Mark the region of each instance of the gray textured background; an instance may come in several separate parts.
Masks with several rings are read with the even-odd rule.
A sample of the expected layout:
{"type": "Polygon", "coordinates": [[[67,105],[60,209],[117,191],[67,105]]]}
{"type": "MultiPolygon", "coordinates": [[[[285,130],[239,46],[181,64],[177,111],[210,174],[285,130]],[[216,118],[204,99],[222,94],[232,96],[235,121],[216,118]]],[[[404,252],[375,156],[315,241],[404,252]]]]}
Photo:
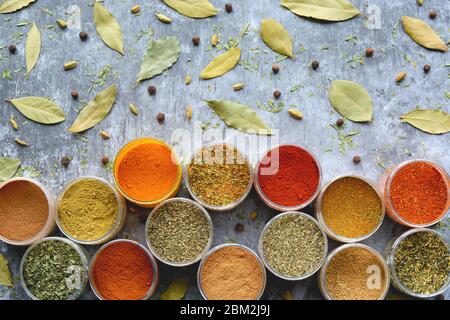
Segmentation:
{"type": "MultiPolygon", "coordinates": [[[[422,7],[417,6],[416,1],[352,0],[356,7],[369,14],[371,9],[379,10],[380,29],[368,29],[362,16],[340,23],[321,23],[301,18],[280,7],[277,0],[247,1],[233,1],[234,13],[228,14],[223,10],[226,0],[210,0],[220,11],[214,18],[196,20],[181,16],[159,1],[133,1],[107,0],[104,5],[116,16],[123,30],[126,55],[122,56],[105,45],[96,34],[92,19],[92,9],[88,1],[39,0],[30,7],[15,13],[0,15],[0,46],[16,43],[19,51],[11,57],[6,47],[0,50],[0,71],[11,70],[13,80],[0,79],[0,155],[21,158],[25,176],[34,176],[57,193],[66,182],[80,175],[96,175],[112,180],[110,169],[100,166],[101,155],[108,155],[111,159],[123,144],[136,137],[149,136],[169,140],[174,129],[183,128],[193,132],[199,121],[209,121],[213,115],[201,99],[230,99],[249,105],[261,115],[272,128],[281,129],[279,138],[282,143],[294,143],[308,147],[319,158],[323,171],[323,183],[341,174],[354,173],[376,180],[383,171],[381,166],[413,158],[424,158],[436,161],[449,170],[450,135],[429,135],[400,122],[399,116],[419,106],[425,108],[441,107],[449,113],[448,100],[448,54],[430,51],[418,46],[404,33],[398,21],[401,15],[410,15],[426,20],[447,42],[449,35],[450,1],[426,0],[422,7]],[[353,138],[354,147],[343,154],[339,152],[337,134],[330,126],[338,117],[327,100],[327,88],[334,79],[346,79],[359,82],[367,88],[373,100],[375,120],[369,124],[346,123],[345,133],[355,129],[361,132],[353,138]],[[154,31],[153,40],[168,35],[176,36],[181,44],[180,60],[166,73],[132,88],[147,42],[147,37],[137,38],[138,33],[151,27],[154,31]],[[256,65],[253,71],[240,65],[223,77],[207,81],[197,79],[200,72],[216,52],[207,50],[210,37],[218,28],[222,41],[237,36],[247,21],[251,25],[250,33],[241,41],[242,59],[256,65]],[[303,46],[306,50],[295,59],[280,61],[281,73],[272,77],[270,69],[278,56],[264,45],[258,34],[260,19],[273,17],[283,23],[294,39],[295,52],[303,46]],[[118,84],[118,98],[110,114],[99,125],[79,136],[67,132],[81,107],[109,84],[118,84]],[[51,97],[62,107],[68,119],[61,124],[49,126],[29,122],[4,99],[30,95],[51,97]],[[30,26],[16,27],[19,22],[35,21],[41,31],[43,41],[41,55],[29,78],[25,79],[24,37],[30,26]],[[306,115],[300,122],[289,117],[286,109],[276,114],[259,110],[255,102],[267,103],[275,89],[281,90],[283,102],[288,106],[293,103],[306,115]],[[109,76],[104,86],[88,90],[98,71],[107,64],[111,64],[114,75],[109,76]],[[62,18],[76,21],[76,16],[67,12],[75,12],[81,7],[81,24],[71,24],[67,30],[59,30],[54,19],[62,18]],[[348,62],[353,55],[362,55],[366,47],[375,47],[375,54],[362,65],[348,62]],[[62,66],[67,60],[78,60],[81,64],[73,71],[64,72],[62,66]],[[171,25],[161,24],[154,16],[155,11],[172,17],[171,25]],[[402,70],[409,74],[400,87],[395,84],[394,76],[402,70]],[[59,161],[63,155],[73,156],[73,160],[68,169],[61,168],[59,161]],[[184,118],[184,110],[188,104],[193,105],[194,115],[191,123],[184,118]],[[128,12],[133,4],[141,4],[142,14],[135,17],[128,12]],[[127,108],[131,101],[141,110],[138,116],[133,116],[127,108]],[[237,82],[244,82],[247,88],[235,93],[230,86],[237,82]],[[158,124],[154,118],[160,110],[166,114],[165,124],[158,124]],[[81,29],[89,32],[89,41],[81,42],[77,36],[81,29]],[[16,133],[8,124],[11,115],[21,126],[16,133]],[[16,136],[30,143],[30,147],[20,147],[13,142],[16,136]],[[308,65],[312,59],[320,60],[320,68],[313,72],[308,65]],[[202,42],[198,48],[191,44],[192,35],[200,35],[202,42]],[[147,87],[151,83],[159,89],[155,96],[148,96],[147,87]],[[350,160],[356,153],[362,156],[362,164],[355,166],[350,160]],[[111,140],[104,141],[99,136],[100,129],[111,133],[111,140]],[[75,101],[69,96],[72,89],[80,91],[80,102],[75,101]],[[437,20],[428,20],[428,13],[434,7],[438,12],[437,20]],[[190,86],[183,85],[186,74],[192,75],[193,81],[190,86]],[[421,69],[426,62],[433,67],[427,76],[421,69]],[[351,35],[357,35],[357,44],[344,39],[351,35]],[[303,87],[291,93],[290,88],[299,84],[303,87]]],[[[231,239],[255,249],[264,223],[276,213],[266,207],[253,191],[248,199],[231,213],[211,213],[215,228],[215,245],[231,239]],[[240,219],[255,210],[259,213],[256,222],[240,219]],[[245,231],[238,234],[233,229],[238,221],[245,225],[245,231]]],[[[300,282],[284,282],[269,275],[265,298],[280,299],[285,290],[293,290],[295,299],[321,299],[316,276],[300,282]]],[[[187,268],[170,268],[161,265],[161,280],[159,294],[173,279],[188,275],[192,281],[186,299],[200,299],[195,278],[197,265],[187,268]]],[[[380,230],[365,243],[383,252],[387,240],[406,230],[386,218],[380,230]]],[[[144,226],[135,214],[130,214],[120,237],[128,237],[144,243],[144,226]]],[[[25,248],[16,248],[0,242],[0,251],[10,262],[13,275],[17,277],[19,261],[25,248]]],[[[17,281],[13,289],[0,288],[0,299],[26,298],[17,281]]],[[[217,116],[211,122],[211,127],[226,128],[217,116]]],[[[90,290],[85,290],[84,299],[95,298],[90,290]]],[[[178,195],[188,196],[184,185],[178,195]]],[[[93,247],[88,249],[92,254],[99,247],[93,247]]]]}

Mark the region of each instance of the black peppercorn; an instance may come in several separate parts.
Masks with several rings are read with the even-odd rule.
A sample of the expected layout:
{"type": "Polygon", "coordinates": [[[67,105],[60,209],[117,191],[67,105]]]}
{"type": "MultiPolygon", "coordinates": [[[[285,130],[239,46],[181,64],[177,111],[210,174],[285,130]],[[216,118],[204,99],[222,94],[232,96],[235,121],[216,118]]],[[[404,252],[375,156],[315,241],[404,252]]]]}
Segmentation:
{"type": "Polygon", "coordinates": [[[427,73],[430,71],[431,67],[429,64],[425,64],[423,68],[424,72],[427,73]]]}
{"type": "Polygon", "coordinates": [[[273,63],[272,68],[273,73],[277,74],[278,73],[280,69],[278,65],[279,64],[274,64],[273,63]]]}
{"type": "Polygon", "coordinates": [[[231,3],[227,3],[225,6],[225,9],[227,13],[231,13],[233,11],[233,7],[231,3]]]}
{"type": "Polygon", "coordinates": [[[341,127],[344,123],[344,119],[340,118],[336,121],[336,125],[339,127],[341,127]]]}
{"type": "Polygon", "coordinates": [[[71,97],[76,100],[77,98],[78,100],[79,95],[77,91],[76,90],[72,90],[71,93],[71,97]]]}
{"type": "Polygon", "coordinates": [[[433,10],[430,11],[429,16],[430,19],[435,19],[437,16],[437,11],[433,9],[433,10]]]}
{"type": "Polygon", "coordinates": [[[194,45],[194,46],[198,46],[200,42],[200,37],[198,36],[194,36],[192,39],[192,41],[194,45]]]}
{"type": "Polygon", "coordinates": [[[275,90],[273,94],[276,99],[277,99],[281,96],[281,92],[279,90],[275,90]]]}
{"type": "Polygon", "coordinates": [[[245,226],[243,224],[239,223],[238,222],[235,226],[235,231],[238,232],[243,232],[245,228],[245,226]]]}
{"type": "Polygon", "coordinates": [[[106,156],[102,156],[101,161],[102,165],[104,165],[104,166],[108,164],[109,162],[109,158],[106,156]]]}
{"type": "Polygon", "coordinates": [[[151,85],[148,87],[148,93],[151,95],[155,95],[157,90],[155,86],[151,85]]]}
{"type": "Polygon", "coordinates": [[[81,31],[79,34],[79,36],[81,40],[82,41],[86,41],[88,37],[88,33],[84,31],[81,31]]]}
{"type": "Polygon", "coordinates": [[[156,115],[158,116],[156,117],[158,122],[163,122],[165,120],[165,116],[164,113],[160,112],[156,115]]]}
{"type": "Polygon", "coordinates": [[[8,47],[10,53],[13,54],[15,53],[17,49],[16,45],[12,44],[8,47]]]}
{"type": "Polygon", "coordinates": [[[356,164],[360,163],[361,161],[361,157],[359,156],[354,156],[353,158],[353,162],[356,164]]]}
{"type": "Polygon", "coordinates": [[[366,57],[372,57],[374,52],[374,49],[372,48],[367,48],[365,52],[366,57]]]}
{"type": "Polygon", "coordinates": [[[65,156],[62,157],[60,162],[63,167],[67,168],[71,160],[69,157],[65,156]]]}
{"type": "Polygon", "coordinates": [[[317,60],[313,60],[315,61],[312,61],[311,66],[315,71],[319,66],[320,65],[318,61],[317,60]]]}

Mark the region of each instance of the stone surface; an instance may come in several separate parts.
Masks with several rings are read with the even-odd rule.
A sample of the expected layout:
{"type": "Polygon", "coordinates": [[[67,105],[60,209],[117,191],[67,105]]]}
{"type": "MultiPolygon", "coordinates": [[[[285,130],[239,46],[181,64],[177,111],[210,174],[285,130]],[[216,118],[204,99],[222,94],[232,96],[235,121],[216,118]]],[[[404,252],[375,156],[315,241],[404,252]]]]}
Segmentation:
{"type": "MultiPolygon", "coordinates": [[[[92,7],[89,1],[40,0],[18,13],[0,15],[0,48],[0,72],[11,70],[12,81],[0,77],[0,155],[21,158],[25,176],[34,176],[57,194],[65,183],[81,175],[96,175],[112,180],[110,168],[101,166],[99,158],[106,154],[111,160],[125,142],[141,136],[151,136],[175,143],[171,138],[175,129],[185,129],[187,133],[211,133],[215,130],[200,130],[201,121],[222,134],[225,128],[224,123],[203,104],[201,99],[228,99],[247,104],[257,111],[272,128],[280,130],[273,142],[298,144],[309,148],[318,158],[322,167],[323,184],[340,175],[353,173],[377,180],[387,165],[414,158],[424,158],[436,161],[450,171],[450,135],[429,135],[401,122],[398,117],[416,107],[441,108],[448,112],[448,54],[430,51],[418,46],[403,31],[399,19],[401,15],[416,16],[426,21],[447,41],[450,2],[429,0],[420,8],[413,1],[357,0],[351,1],[369,17],[368,21],[361,17],[340,23],[322,23],[301,18],[284,9],[275,1],[233,1],[233,13],[224,12],[224,1],[210,0],[220,11],[215,18],[196,20],[181,16],[159,1],[141,1],[141,15],[130,15],[130,9],[135,3],[107,0],[104,5],[117,17],[124,33],[125,57],[110,49],[99,39],[92,21],[92,7]],[[357,124],[346,121],[344,132],[359,131],[353,138],[353,147],[340,154],[337,133],[331,126],[340,116],[334,111],[327,98],[327,86],[335,79],[346,79],[359,82],[365,86],[373,99],[374,121],[368,124],[357,124]],[[150,28],[154,31],[153,39],[171,35],[179,38],[181,45],[181,54],[178,62],[164,74],[134,86],[148,37],[142,32],[150,28]],[[248,21],[251,30],[239,43],[243,50],[241,64],[224,76],[208,81],[199,80],[200,71],[218,53],[208,49],[211,34],[218,33],[222,44],[230,37],[237,37],[248,21]],[[109,84],[118,84],[118,99],[108,117],[94,128],[80,135],[74,135],[67,131],[82,106],[109,84]],[[61,124],[49,126],[29,122],[4,99],[29,95],[51,97],[61,106],[68,118],[61,124]],[[293,38],[296,53],[303,47],[307,50],[297,54],[296,60],[287,59],[279,62],[281,72],[273,74],[270,67],[280,57],[264,45],[258,33],[260,19],[274,17],[283,23],[293,38]],[[40,58],[29,79],[25,78],[24,36],[30,27],[16,25],[34,20],[41,31],[43,40],[40,58]],[[270,113],[257,108],[257,102],[267,104],[276,88],[283,92],[279,101],[287,105],[280,113],[270,113]],[[292,104],[304,113],[304,120],[298,121],[289,116],[287,110],[292,104]],[[111,68],[104,85],[95,79],[105,65],[111,68]],[[372,58],[365,58],[363,65],[357,61],[368,46],[376,49],[372,58]],[[163,24],[156,19],[154,12],[160,12],[172,18],[172,24],[163,24]],[[68,60],[80,61],[78,68],[65,72],[62,66],[68,60]],[[409,74],[401,85],[395,85],[395,75],[402,70],[409,74]],[[20,124],[19,131],[13,131],[7,123],[11,115],[20,124]],[[73,160],[66,170],[59,163],[62,156],[72,156],[73,160]],[[193,105],[193,118],[190,123],[184,116],[186,105],[193,105]],[[70,26],[62,31],[54,21],[60,18],[67,20],[70,26]],[[13,142],[16,136],[30,143],[30,147],[21,147],[13,142]],[[428,13],[433,7],[440,12],[436,20],[428,20],[428,13]],[[133,115],[128,108],[130,102],[139,107],[139,116],[133,115]],[[245,89],[236,92],[232,90],[232,84],[245,82],[245,89]],[[82,43],[77,35],[83,30],[89,33],[89,39],[82,43]],[[6,46],[12,43],[17,45],[16,55],[10,55],[6,46]],[[202,40],[198,47],[192,46],[191,38],[197,34],[202,40]],[[151,97],[147,92],[148,85],[157,86],[157,94],[151,97]],[[320,60],[320,68],[314,71],[308,65],[313,60],[320,60]],[[157,112],[165,112],[165,122],[161,124],[156,121],[157,112]],[[99,135],[100,130],[106,130],[112,138],[104,141],[99,135]],[[356,166],[352,161],[353,155],[360,155],[363,161],[356,166]],[[428,75],[423,72],[422,66],[427,63],[433,67],[428,75]],[[193,82],[187,87],[184,82],[187,74],[192,75],[193,82]],[[71,90],[79,91],[79,100],[72,99],[71,90]],[[356,42],[344,40],[351,35],[357,36],[356,42]]],[[[256,249],[260,233],[266,221],[275,215],[252,191],[248,199],[233,211],[225,213],[211,213],[215,228],[214,245],[232,240],[256,249]],[[234,229],[236,223],[245,224],[245,232],[237,233],[234,229]],[[259,213],[255,223],[247,217],[255,210],[259,213]]],[[[279,299],[286,290],[292,290],[296,299],[321,299],[316,276],[300,282],[281,281],[269,274],[264,299],[279,299]]],[[[186,299],[201,299],[196,282],[197,265],[185,268],[174,268],[161,265],[159,294],[175,279],[188,275],[191,280],[186,299]]],[[[364,242],[382,252],[390,239],[407,230],[386,218],[380,230],[364,242]]],[[[145,244],[144,227],[137,214],[129,213],[125,227],[117,238],[130,238],[145,244]]],[[[20,259],[26,248],[13,247],[0,242],[0,252],[9,260],[14,278],[18,279],[20,259]]],[[[14,289],[0,288],[1,299],[27,298],[17,280],[14,289]]],[[[262,142],[251,155],[254,162],[267,148],[262,142]]],[[[88,288],[82,298],[95,299],[93,293],[88,288]]],[[[184,184],[178,196],[189,197],[184,184]]],[[[99,247],[87,248],[92,255],[99,247]]],[[[241,140],[246,136],[233,130],[241,140]]],[[[330,250],[338,245],[330,241],[330,250]]]]}

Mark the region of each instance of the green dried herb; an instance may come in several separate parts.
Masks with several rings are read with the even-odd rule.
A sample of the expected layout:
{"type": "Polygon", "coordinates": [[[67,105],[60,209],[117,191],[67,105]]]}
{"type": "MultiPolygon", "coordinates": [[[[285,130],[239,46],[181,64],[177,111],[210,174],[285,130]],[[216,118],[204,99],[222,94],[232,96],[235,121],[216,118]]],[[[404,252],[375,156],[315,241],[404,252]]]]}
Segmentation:
{"type": "Polygon", "coordinates": [[[447,282],[450,271],[450,256],[448,248],[443,240],[437,235],[431,232],[421,231],[410,235],[401,241],[395,253],[394,260],[394,265],[397,276],[401,283],[414,292],[422,294],[431,294],[437,291],[447,282]]]}

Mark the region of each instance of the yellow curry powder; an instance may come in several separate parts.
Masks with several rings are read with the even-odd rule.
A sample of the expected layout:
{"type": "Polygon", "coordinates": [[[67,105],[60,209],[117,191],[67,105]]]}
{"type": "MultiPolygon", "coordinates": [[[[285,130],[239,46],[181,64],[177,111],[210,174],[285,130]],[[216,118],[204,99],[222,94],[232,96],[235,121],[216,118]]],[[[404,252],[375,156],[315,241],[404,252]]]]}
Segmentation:
{"type": "Polygon", "coordinates": [[[364,180],[354,177],[344,177],[332,182],[325,191],[322,200],[321,209],[323,217],[327,226],[337,235],[352,238],[357,238],[368,234],[374,230],[378,225],[380,221],[382,213],[382,203],[377,193],[371,185],[364,180]]]}
{"type": "Polygon", "coordinates": [[[73,184],[64,192],[59,209],[59,220],[62,227],[67,233],[78,240],[87,241],[97,240],[107,234],[114,226],[118,212],[118,202],[113,191],[109,186],[98,180],[86,178],[78,181],[73,184]]]}

